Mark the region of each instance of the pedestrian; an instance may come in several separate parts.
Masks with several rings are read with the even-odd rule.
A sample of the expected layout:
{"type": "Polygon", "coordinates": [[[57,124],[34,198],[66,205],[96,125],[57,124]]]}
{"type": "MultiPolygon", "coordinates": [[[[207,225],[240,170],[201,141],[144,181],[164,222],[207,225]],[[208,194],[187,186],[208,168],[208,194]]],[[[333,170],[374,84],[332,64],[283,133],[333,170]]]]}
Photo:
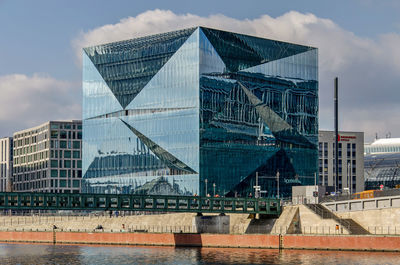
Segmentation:
{"type": "Polygon", "coordinates": [[[112,217],[112,210],[109,210],[109,213],[111,219],[112,217]]]}

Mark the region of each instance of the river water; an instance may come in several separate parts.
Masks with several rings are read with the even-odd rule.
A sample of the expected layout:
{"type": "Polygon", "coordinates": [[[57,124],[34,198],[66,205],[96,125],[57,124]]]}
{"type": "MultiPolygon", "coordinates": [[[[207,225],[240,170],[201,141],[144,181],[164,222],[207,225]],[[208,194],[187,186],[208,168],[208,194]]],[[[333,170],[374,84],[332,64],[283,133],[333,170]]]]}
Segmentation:
{"type": "Polygon", "coordinates": [[[107,264],[213,264],[323,264],[400,264],[400,253],[362,252],[322,251],[286,250],[281,251],[261,249],[193,248],[155,247],[108,246],[56,245],[31,244],[0,244],[0,264],[94,264],[98,265],[107,264]]]}

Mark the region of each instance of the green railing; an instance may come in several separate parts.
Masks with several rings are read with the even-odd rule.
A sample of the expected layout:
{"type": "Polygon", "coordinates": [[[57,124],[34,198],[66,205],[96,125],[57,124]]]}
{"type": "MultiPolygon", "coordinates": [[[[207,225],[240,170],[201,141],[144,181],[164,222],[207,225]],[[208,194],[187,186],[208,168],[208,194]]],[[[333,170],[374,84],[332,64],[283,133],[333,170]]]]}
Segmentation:
{"type": "Polygon", "coordinates": [[[279,216],[281,211],[280,200],[276,199],[261,198],[257,199],[251,198],[235,198],[184,196],[146,195],[102,194],[71,194],[49,193],[11,192],[0,192],[0,209],[31,210],[88,210],[92,211],[107,210],[130,211],[186,212],[207,213],[255,213],[279,216]]]}

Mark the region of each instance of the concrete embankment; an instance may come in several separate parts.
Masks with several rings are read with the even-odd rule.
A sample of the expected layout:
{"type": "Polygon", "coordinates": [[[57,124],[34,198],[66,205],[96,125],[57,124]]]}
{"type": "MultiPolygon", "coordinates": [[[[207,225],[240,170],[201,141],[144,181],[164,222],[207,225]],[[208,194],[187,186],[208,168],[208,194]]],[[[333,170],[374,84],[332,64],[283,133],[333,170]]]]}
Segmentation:
{"type": "MultiPolygon", "coordinates": [[[[0,230],[10,230],[39,231],[52,230],[54,225],[61,231],[83,231],[87,232],[96,230],[97,226],[101,226],[103,232],[132,231],[145,230],[149,232],[198,232],[194,226],[193,221],[196,215],[192,213],[175,213],[171,214],[137,215],[121,216],[97,215],[75,216],[46,215],[26,216],[0,216],[0,230]]],[[[229,216],[230,221],[228,229],[230,233],[244,233],[248,227],[251,221],[248,214],[235,214],[229,216]]],[[[207,215],[210,216],[217,216],[215,215],[207,215]]]]}
{"type": "Polygon", "coordinates": [[[162,214],[149,215],[109,216],[104,213],[79,216],[42,215],[30,216],[0,216],[0,242],[15,242],[67,244],[102,244],[135,245],[180,246],[215,247],[301,249],[340,250],[393,251],[400,251],[400,229],[396,228],[397,221],[400,209],[385,209],[370,211],[343,213],[338,214],[340,217],[350,219],[371,232],[370,226],[375,226],[376,235],[362,235],[338,226],[338,221],[324,215],[319,214],[304,205],[286,206],[278,219],[261,216],[250,216],[246,214],[219,215],[207,215],[203,216],[190,213],[162,214]],[[392,225],[386,221],[391,220],[392,225]]]}
{"type": "Polygon", "coordinates": [[[209,234],[177,233],[131,233],[81,232],[26,232],[4,231],[0,233],[0,242],[50,243],[55,244],[102,244],[125,245],[135,245],[168,246],[187,247],[191,246],[200,247],[218,247],[241,248],[262,248],[285,249],[304,249],[327,250],[380,251],[400,251],[400,237],[376,236],[350,236],[346,235],[340,236],[298,235],[251,235],[253,234],[239,235],[209,234]]]}

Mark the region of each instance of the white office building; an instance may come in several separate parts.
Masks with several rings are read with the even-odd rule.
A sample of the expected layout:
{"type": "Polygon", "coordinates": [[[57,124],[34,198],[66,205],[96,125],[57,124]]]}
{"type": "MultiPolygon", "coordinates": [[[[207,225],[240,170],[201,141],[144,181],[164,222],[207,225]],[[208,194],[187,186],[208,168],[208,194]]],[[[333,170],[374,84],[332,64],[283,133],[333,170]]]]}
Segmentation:
{"type": "Polygon", "coordinates": [[[13,155],[14,159],[13,172],[13,191],[19,191],[48,192],[57,193],[79,193],[81,188],[82,168],[82,122],[78,120],[70,121],[50,121],[39,126],[14,133],[13,138],[13,155]]]}
{"type": "MultiPolygon", "coordinates": [[[[364,189],[364,132],[342,132],[339,132],[338,143],[338,183],[336,190],[344,193],[349,192],[353,193],[363,191],[364,189]]],[[[335,187],[335,178],[336,174],[335,167],[335,131],[323,131],[319,130],[319,185],[335,187]]]]}
{"type": "Polygon", "coordinates": [[[12,169],[13,168],[12,163],[13,159],[12,152],[12,146],[13,142],[11,137],[7,137],[3,138],[0,138],[0,192],[11,191],[12,169]]]}

